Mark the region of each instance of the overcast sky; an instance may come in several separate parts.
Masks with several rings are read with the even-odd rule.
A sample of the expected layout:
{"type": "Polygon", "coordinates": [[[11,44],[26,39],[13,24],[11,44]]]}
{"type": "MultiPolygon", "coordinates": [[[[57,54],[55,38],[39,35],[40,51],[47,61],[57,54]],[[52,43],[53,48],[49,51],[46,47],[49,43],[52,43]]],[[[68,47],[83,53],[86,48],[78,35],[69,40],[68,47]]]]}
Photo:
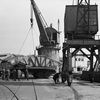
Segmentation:
{"type": "MultiPolygon", "coordinates": [[[[0,0],[0,54],[3,53],[13,53],[18,54],[18,53],[27,55],[28,54],[32,54],[35,47],[39,45],[39,33],[36,21],[34,16],[34,25],[33,35],[34,37],[32,38],[31,30],[28,34],[28,32],[30,28],[30,0],[0,0]],[[29,35],[28,36],[23,46],[23,48],[22,46],[23,42],[25,39],[27,34],[29,35]],[[21,46],[22,48],[20,51],[21,46]],[[34,47],[33,45],[34,43],[34,47]]],[[[64,19],[65,5],[67,5],[72,4],[73,0],[35,0],[36,3],[41,12],[49,26],[51,22],[56,29],[57,29],[57,20],[60,19],[60,31],[62,31],[61,36],[61,43],[62,45],[63,37],[64,31],[63,33],[64,27],[64,19]]],[[[91,3],[94,4],[98,4],[98,9],[99,7],[100,9],[100,0],[91,0],[91,3]]],[[[75,3],[78,0],[74,0],[75,3]]],[[[100,17],[100,13],[99,14],[99,18],[100,17]]],[[[97,11],[100,12],[100,10],[99,11],[97,11]]]]}

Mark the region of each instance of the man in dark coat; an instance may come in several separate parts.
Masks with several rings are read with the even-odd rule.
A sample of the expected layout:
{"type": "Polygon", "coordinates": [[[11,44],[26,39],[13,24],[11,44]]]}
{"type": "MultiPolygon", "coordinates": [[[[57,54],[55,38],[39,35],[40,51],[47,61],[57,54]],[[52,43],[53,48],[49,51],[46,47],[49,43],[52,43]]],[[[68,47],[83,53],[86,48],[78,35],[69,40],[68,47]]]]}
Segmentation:
{"type": "Polygon", "coordinates": [[[20,81],[22,74],[21,70],[19,68],[17,71],[17,77],[19,81],[20,81]]]}
{"type": "Polygon", "coordinates": [[[54,73],[53,79],[55,83],[55,84],[59,83],[59,81],[60,73],[56,73],[55,75],[54,73]]]}
{"type": "Polygon", "coordinates": [[[5,80],[5,69],[3,67],[2,72],[2,80],[5,80]]]}
{"type": "Polygon", "coordinates": [[[10,76],[10,69],[6,69],[5,72],[5,76],[6,80],[9,80],[10,76]]]}
{"type": "Polygon", "coordinates": [[[63,72],[61,73],[62,83],[65,83],[67,80],[68,86],[71,86],[72,80],[72,72],[63,72]]]}
{"type": "Polygon", "coordinates": [[[12,72],[14,81],[16,81],[17,76],[17,72],[15,68],[14,68],[12,72]]]}
{"type": "Polygon", "coordinates": [[[28,81],[29,77],[29,73],[27,67],[25,70],[25,77],[28,81]]]}

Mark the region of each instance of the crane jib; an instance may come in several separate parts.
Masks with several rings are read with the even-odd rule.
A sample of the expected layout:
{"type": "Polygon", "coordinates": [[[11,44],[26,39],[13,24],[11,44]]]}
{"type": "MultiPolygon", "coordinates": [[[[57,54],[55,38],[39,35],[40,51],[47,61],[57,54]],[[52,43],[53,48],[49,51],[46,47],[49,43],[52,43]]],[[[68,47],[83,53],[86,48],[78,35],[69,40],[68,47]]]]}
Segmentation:
{"type": "MultiPolygon", "coordinates": [[[[38,27],[40,32],[40,38],[43,38],[41,36],[43,36],[47,39],[45,40],[49,42],[49,40],[50,40],[46,31],[46,28],[47,24],[42,15],[36,4],[34,0],[31,0],[31,4],[33,8],[36,19],[38,27]]],[[[31,20],[31,24],[33,20],[32,21],[32,17],[30,20],[31,20]]],[[[41,44],[41,41],[40,42],[41,44]]]]}

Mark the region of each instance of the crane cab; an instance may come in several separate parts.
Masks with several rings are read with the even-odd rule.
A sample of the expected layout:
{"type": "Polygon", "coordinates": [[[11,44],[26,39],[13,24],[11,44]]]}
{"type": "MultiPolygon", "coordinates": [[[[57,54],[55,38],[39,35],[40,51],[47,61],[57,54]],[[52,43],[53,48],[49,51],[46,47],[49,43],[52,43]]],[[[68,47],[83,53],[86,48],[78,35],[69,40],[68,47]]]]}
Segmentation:
{"type": "Polygon", "coordinates": [[[60,43],[60,33],[55,29],[52,26],[45,28],[46,34],[40,34],[40,44],[46,46],[49,45],[50,46],[50,45],[58,45],[60,43]],[[46,35],[48,36],[48,39],[47,39],[46,35]],[[49,40],[49,41],[48,41],[49,40]]]}

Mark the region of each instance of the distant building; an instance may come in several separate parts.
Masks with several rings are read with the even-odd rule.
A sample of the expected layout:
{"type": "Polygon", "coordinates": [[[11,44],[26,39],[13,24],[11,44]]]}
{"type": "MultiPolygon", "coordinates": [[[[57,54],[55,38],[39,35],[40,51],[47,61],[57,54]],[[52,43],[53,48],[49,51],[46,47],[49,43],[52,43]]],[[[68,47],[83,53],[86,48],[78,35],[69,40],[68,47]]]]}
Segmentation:
{"type": "Polygon", "coordinates": [[[86,70],[87,66],[88,59],[86,57],[82,56],[76,56],[72,58],[72,65],[74,72],[78,72],[84,70],[86,70]]]}

